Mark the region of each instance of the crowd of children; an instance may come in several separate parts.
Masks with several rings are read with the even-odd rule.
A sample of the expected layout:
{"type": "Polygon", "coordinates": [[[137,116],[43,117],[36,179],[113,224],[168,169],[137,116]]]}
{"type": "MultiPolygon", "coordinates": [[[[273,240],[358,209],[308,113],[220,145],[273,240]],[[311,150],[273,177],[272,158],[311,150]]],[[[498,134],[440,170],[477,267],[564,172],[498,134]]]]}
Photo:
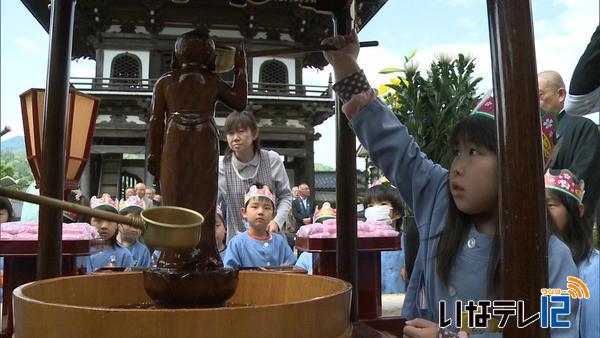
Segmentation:
{"type": "MultiPolygon", "coordinates": [[[[102,269],[115,268],[148,267],[150,263],[151,256],[149,250],[140,240],[142,233],[142,229],[129,225],[114,222],[92,217],[90,222],[98,231],[100,238],[96,241],[95,251],[92,255],[85,258],[85,267],[88,274],[102,269]]],[[[130,217],[137,217],[144,209],[144,201],[135,196],[131,196],[119,202],[106,193],[99,197],[93,196],[90,200],[90,208],[101,210],[130,217]]]]}

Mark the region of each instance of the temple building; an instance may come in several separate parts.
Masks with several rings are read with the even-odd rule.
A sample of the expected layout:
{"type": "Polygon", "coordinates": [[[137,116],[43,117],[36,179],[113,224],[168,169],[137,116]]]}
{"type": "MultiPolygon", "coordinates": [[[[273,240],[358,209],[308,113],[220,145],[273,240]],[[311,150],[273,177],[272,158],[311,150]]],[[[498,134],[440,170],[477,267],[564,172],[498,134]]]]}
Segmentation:
{"type": "MultiPolygon", "coordinates": [[[[247,51],[319,45],[322,39],[332,34],[332,19],[318,11],[298,6],[306,3],[322,11],[328,2],[272,0],[261,5],[256,2],[213,0],[93,0],[77,2],[73,43],[72,59],[95,59],[96,69],[94,78],[72,77],[70,83],[77,89],[101,99],[90,158],[81,180],[81,188],[86,196],[105,192],[121,197],[127,187],[141,181],[151,186],[155,181],[145,168],[146,148],[146,136],[153,85],[161,75],[171,70],[172,52],[175,40],[178,35],[202,26],[208,28],[217,45],[239,46],[243,43],[247,51]]],[[[321,69],[327,64],[320,52],[247,59],[249,89],[247,109],[256,115],[259,127],[262,147],[276,151],[282,156],[291,184],[306,182],[311,186],[315,184],[313,143],[321,136],[315,132],[315,127],[334,114],[334,98],[331,88],[332,82],[306,86],[303,82],[303,68],[321,69]]],[[[361,29],[386,1],[374,0],[361,2],[354,6],[357,26],[361,29]]],[[[48,2],[43,0],[21,0],[47,31],[49,26],[48,2]]],[[[226,141],[221,128],[230,109],[220,104],[216,108],[215,121],[221,132],[221,154],[226,149],[226,141]]],[[[232,80],[233,72],[220,74],[226,80],[232,80]]]]}

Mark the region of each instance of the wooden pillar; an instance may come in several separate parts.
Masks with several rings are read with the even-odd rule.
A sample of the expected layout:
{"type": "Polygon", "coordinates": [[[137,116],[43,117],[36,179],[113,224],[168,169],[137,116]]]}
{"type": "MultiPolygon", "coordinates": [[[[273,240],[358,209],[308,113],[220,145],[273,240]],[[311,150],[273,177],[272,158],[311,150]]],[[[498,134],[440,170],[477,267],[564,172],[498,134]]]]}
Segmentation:
{"type": "Polygon", "coordinates": [[[303,177],[303,181],[307,183],[313,190],[316,195],[316,186],[315,173],[314,164],[315,166],[314,157],[314,145],[315,139],[314,128],[310,128],[309,131],[306,135],[306,142],[305,146],[306,152],[306,156],[304,160],[305,165],[302,173],[303,177]]]}
{"type": "MultiPolygon", "coordinates": [[[[488,0],[488,11],[498,138],[499,186],[499,215],[501,243],[503,299],[518,300],[525,300],[525,314],[528,316],[540,311],[540,288],[548,287],[546,220],[540,126],[535,48],[534,43],[530,1],[520,0],[488,0]]],[[[516,320],[510,320],[503,333],[504,338],[531,337],[545,337],[547,333],[537,322],[522,329],[516,328],[516,320]]]]}
{"type": "MultiPolygon", "coordinates": [[[[65,162],[65,129],[68,103],[69,79],[75,6],[76,0],[52,0],[51,16],[50,45],[46,90],[44,124],[41,165],[41,180],[40,195],[63,199],[64,190],[65,162]]],[[[62,224],[62,210],[50,208],[42,205],[39,210],[39,239],[37,269],[37,279],[43,279],[61,276],[62,224]]]]}
{"type": "MultiPolygon", "coordinates": [[[[341,102],[337,97],[335,108],[337,126],[336,141],[336,184],[337,214],[337,277],[345,280],[351,283],[353,288],[351,304],[351,321],[357,321],[358,303],[357,245],[356,181],[356,137],[350,128],[346,117],[341,110],[341,102]]],[[[344,35],[349,33],[353,27],[353,23],[349,8],[334,13],[334,35],[344,35]]]]}

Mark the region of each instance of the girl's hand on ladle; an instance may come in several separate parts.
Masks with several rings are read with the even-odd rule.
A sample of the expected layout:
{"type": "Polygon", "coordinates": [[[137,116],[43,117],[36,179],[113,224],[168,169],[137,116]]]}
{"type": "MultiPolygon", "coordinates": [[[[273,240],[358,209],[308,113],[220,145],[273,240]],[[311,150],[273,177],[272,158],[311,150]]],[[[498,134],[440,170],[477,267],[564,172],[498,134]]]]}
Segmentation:
{"type": "Polygon", "coordinates": [[[360,70],[360,68],[357,63],[357,58],[360,50],[357,33],[354,29],[349,35],[340,35],[326,38],[321,43],[321,45],[328,45],[335,46],[337,50],[322,51],[325,58],[333,67],[336,79],[338,81],[360,70]]]}

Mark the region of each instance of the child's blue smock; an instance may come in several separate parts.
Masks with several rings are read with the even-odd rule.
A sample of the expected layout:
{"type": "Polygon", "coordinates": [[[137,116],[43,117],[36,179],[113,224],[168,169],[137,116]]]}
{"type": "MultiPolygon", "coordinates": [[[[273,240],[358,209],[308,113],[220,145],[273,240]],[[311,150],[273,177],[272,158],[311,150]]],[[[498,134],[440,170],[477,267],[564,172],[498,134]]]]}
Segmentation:
{"type": "MultiPolygon", "coordinates": [[[[448,170],[432,162],[420,149],[407,129],[381,100],[377,99],[372,101],[348,122],[363,146],[367,149],[375,164],[394,185],[398,187],[403,198],[414,212],[421,242],[403,306],[403,316],[409,319],[420,317],[435,322],[439,322],[439,301],[446,301],[446,318],[454,318],[454,302],[461,299],[465,305],[468,300],[484,300],[497,298],[487,291],[489,258],[494,235],[480,234],[472,224],[467,237],[457,254],[455,263],[451,272],[448,287],[443,283],[436,270],[436,259],[439,234],[446,224],[448,205],[448,170]]],[[[577,270],[567,246],[552,235],[548,243],[549,288],[566,289],[567,276],[577,276],[577,270]]],[[[579,328],[576,320],[578,301],[571,299],[571,314],[560,318],[571,322],[571,329],[551,329],[552,338],[577,336],[579,328]]]]}
{"type": "Polygon", "coordinates": [[[313,274],[313,253],[305,251],[300,254],[295,264],[296,266],[304,269],[307,270],[309,276],[313,274]]]}
{"type": "Polygon", "coordinates": [[[235,268],[246,267],[259,267],[289,265],[295,265],[296,259],[283,236],[276,234],[272,234],[271,239],[265,240],[257,240],[252,238],[248,235],[248,231],[233,237],[228,244],[223,264],[227,267],[235,268]]]}
{"type": "Polygon", "coordinates": [[[392,294],[405,292],[405,283],[401,275],[401,272],[404,267],[404,254],[403,250],[396,250],[394,251],[385,251],[381,252],[381,290],[382,294],[392,294]]]}
{"type": "Polygon", "coordinates": [[[133,261],[132,267],[149,267],[151,263],[151,256],[147,247],[142,243],[137,240],[131,246],[126,247],[132,255],[133,261]]]}
{"type": "Polygon", "coordinates": [[[87,262],[86,268],[88,274],[93,272],[101,268],[106,267],[112,262],[114,262],[114,267],[133,267],[133,258],[131,254],[128,249],[123,247],[117,243],[113,246],[107,245],[100,251],[88,257],[87,262]]]}
{"type": "Polygon", "coordinates": [[[600,252],[597,250],[593,250],[591,256],[579,264],[580,278],[588,287],[590,294],[590,299],[581,299],[580,314],[580,337],[584,338],[600,338],[600,252]]]}

